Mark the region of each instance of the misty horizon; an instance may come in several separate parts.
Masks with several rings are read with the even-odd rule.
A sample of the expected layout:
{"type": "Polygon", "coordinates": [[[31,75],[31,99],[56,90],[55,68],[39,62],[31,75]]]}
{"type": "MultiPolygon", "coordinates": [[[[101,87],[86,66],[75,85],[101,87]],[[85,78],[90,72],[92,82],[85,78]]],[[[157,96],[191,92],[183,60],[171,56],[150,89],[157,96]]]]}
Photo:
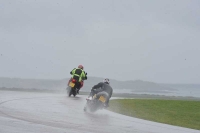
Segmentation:
{"type": "MultiPolygon", "coordinates": [[[[124,80],[110,79],[111,83],[112,81],[119,82],[132,82],[136,81],[147,82],[151,83],[164,84],[169,85],[167,84],[182,85],[200,85],[200,83],[174,83],[160,82],[160,83],[158,82],[148,81],[140,79],[130,80],[124,80]]],[[[1,78],[10,79],[15,79],[30,80],[57,80],[55,81],[62,80],[66,80],[67,83],[69,78],[70,79],[72,77],[59,78],[61,79],[57,78],[58,79],[52,78],[28,78],[12,77],[0,77],[1,80],[1,78]]],[[[89,76],[89,78],[88,76],[89,80],[92,79],[98,79],[99,82],[103,81],[104,78],[102,77],[89,76]]],[[[87,80],[85,80],[86,84],[88,80],[87,80]]]]}
{"type": "Polygon", "coordinates": [[[32,1],[10,1],[2,0],[0,6],[0,77],[13,77],[27,79],[62,79],[71,77],[69,72],[80,64],[82,64],[89,77],[97,77],[108,78],[123,81],[132,80],[130,81],[139,80],[160,83],[200,84],[199,80],[200,70],[200,62],[198,61],[200,45],[200,20],[199,16],[200,10],[200,1],[196,0],[182,0],[176,1],[172,0],[164,1],[155,0],[151,1],[122,1],[118,0],[102,1],[94,1],[90,0],[82,1],[46,0],[40,1],[36,0],[32,1]]]}

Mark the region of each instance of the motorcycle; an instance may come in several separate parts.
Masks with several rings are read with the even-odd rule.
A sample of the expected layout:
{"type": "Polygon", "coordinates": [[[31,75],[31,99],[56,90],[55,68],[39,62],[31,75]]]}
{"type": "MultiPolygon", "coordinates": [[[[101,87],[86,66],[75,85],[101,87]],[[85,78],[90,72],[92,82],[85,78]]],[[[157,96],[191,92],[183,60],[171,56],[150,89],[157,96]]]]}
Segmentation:
{"type": "MultiPolygon", "coordinates": [[[[84,77],[83,79],[79,84],[78,80],[77,80],[73,78],[71,79],[70,79],[67,89],[68,96],[70,97],[72,95],[75,97],[77,95],[78,89],[77,88],[80,83],[82,85],[79,87],[82,87],[84,82],[84,80],[86,80],[84,77]]],[[[85,73],[86,75],[88,74],[86,73],[85,73]]]]}
{"type": "Polygon", "coordinates": [[[77,95],[78,88],[77,90],[78,81],[77,80],[72,78],[70,82],[69,81],[69,86],[67,87],[67,91],[69,98],[72,94],[74,97],[77,95]]]}
{"type": "Polygon", "coordinates": [[[103,91],[104,92],[100,92],[96,94],[91,98],[87,98],[86,100],[87,100],[85,107],[84,105],[84,111],[86,112],[88,111],[93,112],[97,112],[95,111],[104,109],[105,106],[104,106],[107,99],[109,100],[108,97],[108,93],[107,93],[103,91]]]}

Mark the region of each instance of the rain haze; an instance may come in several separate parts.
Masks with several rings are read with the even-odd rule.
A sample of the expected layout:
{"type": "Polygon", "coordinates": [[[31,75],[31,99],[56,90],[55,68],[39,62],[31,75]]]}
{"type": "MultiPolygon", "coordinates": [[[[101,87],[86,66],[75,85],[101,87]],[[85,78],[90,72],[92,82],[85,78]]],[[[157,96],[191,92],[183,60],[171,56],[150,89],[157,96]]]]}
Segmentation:
{"type": "MultiPolygon", "coordinates": [[[[199,133],[200,91],[199,71],[200,65],[200,0],[132,0],[73,0],[0,0],[0,133],[95,133],[190,133],[199,133]],[[77,79],[70,82],[70,70],[77,68],[79,64],[83,65],[88,77],[82,87],[77,79]],[[106,90],[93,96],[97,91],[93,90],[95,85],[102,81],[105,78],[109,78],[113,91],[106,90]],[[141,117],[137,114],[141,113],[141,117]]],[[[104,84],[102,88],[106,89],[107,85],[104,84]]]]}
{"type": "Polygon", "coordinates": [[[72,0],[20,0],[16,1],[8,0],[0,0],[0,77],[14,77],[25,78],[48,79],[62,79],[70,76],[69,72],[80,64],[84,65],[86,73],[88,71],[88,76],[103,77],[119,80],[134,80],[138,79],[162,83],[199,83],[200,70],[199,72],[200,64],[199,60],[200,54],[200,0],[169,0],[165,1],[155,0],[150,1],[142,0],[129,0],[125,1],[119,0],[100,1],[86,0],[82,1],[72,0]]]}

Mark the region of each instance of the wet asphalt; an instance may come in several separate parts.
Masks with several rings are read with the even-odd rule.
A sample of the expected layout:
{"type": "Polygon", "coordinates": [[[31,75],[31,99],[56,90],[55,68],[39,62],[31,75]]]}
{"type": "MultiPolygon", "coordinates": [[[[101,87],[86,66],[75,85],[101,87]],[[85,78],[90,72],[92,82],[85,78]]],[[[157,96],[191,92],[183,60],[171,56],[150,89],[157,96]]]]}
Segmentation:
{"type": "Polygon", "coordinates": [[[200,133],[200,131],[187,128],[180,127],[164,124],[148,121],[140,119],[134,118],[111,112],[107,110],[100,110],[94,113],[84,112],[83,109],[86,102],[86,95],[78,95],[75,97],[68,97],[65,92],[61,93],[44,93],[34,92],[12,91],[0,91],[0,133],[200,133]]]}

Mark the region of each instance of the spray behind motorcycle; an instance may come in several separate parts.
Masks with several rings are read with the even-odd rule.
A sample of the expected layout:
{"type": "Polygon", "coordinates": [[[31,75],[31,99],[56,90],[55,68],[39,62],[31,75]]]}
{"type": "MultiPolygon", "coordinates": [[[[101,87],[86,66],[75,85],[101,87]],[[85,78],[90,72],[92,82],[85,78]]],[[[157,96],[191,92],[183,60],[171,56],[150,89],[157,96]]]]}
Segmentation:
{"type": "Polygon", "coordinates": [[[85,112],[89,111],[90,112],[96,112],[97,110],[104,109],[105,106],[104,106],[107,100],[109,100],[108,97],[108,93],[103,91],[104,92],[100,92],[96,94],[90,99],[86,99],[87,101],[85,106],[84,109],[85,112]]]}

